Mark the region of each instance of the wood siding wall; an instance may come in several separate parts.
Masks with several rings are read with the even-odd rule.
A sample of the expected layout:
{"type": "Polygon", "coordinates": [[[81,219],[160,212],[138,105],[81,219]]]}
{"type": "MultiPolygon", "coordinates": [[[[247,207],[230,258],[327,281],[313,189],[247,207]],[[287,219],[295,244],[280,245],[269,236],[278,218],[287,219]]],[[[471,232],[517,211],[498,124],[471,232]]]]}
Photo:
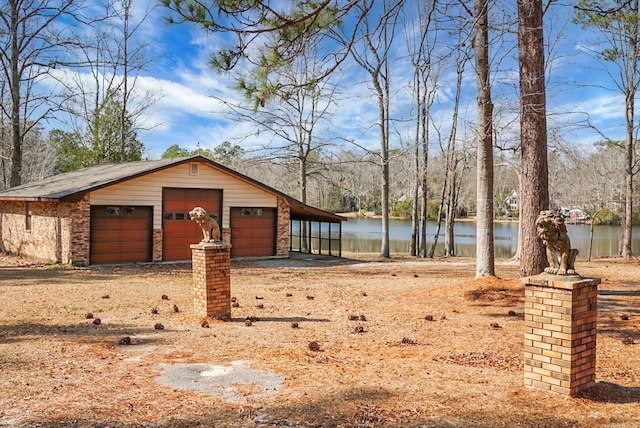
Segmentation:
{"type": "Polygon", "coordinates": [[[207,165],[199,164],[199,175],[190,175],[190,164],[182,164],[168,169],[129,180],[91,193],[91,205],[118,205],[153,206],[153,229],[162,229],[162,187],[169,187],[223,189],[222,228],[230,227],[229,221],[230,215],[230,207],[277,207],[277,197],[235,177],[230,176],[207,165]]]}

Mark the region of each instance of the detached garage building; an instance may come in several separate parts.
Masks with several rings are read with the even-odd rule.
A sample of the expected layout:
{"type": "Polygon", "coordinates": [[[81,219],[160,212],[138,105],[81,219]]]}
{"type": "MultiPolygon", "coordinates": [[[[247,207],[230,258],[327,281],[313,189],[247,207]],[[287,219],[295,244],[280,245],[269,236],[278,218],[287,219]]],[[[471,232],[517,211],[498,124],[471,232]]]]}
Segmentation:
{"type": "Polygon", "coordinates": [[[196,206],[201,206],[220,223],[223,241],[232,244],[231,257],[254,257],[287,256],[290,249],[290,219],[310,217],[332,223],[340,223],[344,218],[306,205],[257,181],[200,156],[193,157],[95,166],[58,175],[0,192],[0,251],[43,260],[80,265],[191,260],[190,244],[198,243],[202,238],[201,228],[189,219],[188,212],[196,206]]]}

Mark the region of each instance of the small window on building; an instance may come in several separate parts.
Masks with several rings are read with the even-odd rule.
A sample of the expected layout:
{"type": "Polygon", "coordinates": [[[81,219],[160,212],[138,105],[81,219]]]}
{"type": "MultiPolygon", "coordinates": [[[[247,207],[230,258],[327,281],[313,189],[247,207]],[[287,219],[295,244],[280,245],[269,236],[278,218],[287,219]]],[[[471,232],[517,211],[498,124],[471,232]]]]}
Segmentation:
{"type": "Polygon", "coordinates": [[[263,212],[262,208],[243,208],[242,211],[242,216],[248,217],[249,216],[257,217],[262,216],[263,212]]]}
{"type": "Polygon", "coordinates": [[[184,220],[185,218],[185,214],[183,213],[175,213],[175,220],[184,220]]]}
{"type": "Polygon", "coordinates": [[[126,207],[122,207],[122,215],[125,216],[133,216],[135,213],[135,207],[125,206],[126,207]]]}
{"type": "Polygon", "coordinates": [[[164,213],[164,215],[163,217],[165,221],[168,221],[173,220],[173,213],[164,213]]]}
{"type": "Polygon", "coordinates": [[[32,203],[27,201],[26,206],[26,220],[25,227],[27,231],[33,230],[32,229],[32,203]]]}
{"type": "Polygon", "coordinates": [[[191,163],[190,166],[190,175],[199,175],[199,164],[197,163],[191,163]]]}
{"type": "Polygon", "coordinates": [[[119,216],[120,214],[120,207],[107,207],[106,210],[106,215],[109,216],[119,216]]]}

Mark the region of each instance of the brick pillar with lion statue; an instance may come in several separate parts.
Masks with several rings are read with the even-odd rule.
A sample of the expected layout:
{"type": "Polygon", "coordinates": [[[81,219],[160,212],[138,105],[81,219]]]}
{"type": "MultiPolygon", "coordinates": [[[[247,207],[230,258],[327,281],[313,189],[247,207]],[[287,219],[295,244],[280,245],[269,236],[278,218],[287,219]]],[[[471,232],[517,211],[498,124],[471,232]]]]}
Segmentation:
{"type": "Polygon", "coordinates": [[[194,289],[194,308],[196,316],[227,321],[231,319],[230,274],[230,253],[231,245],[222,241],[220,228],[216,221],[201,207],[196,207],[188,213],[190,218],[202,228],[204,238],[199,243],[191,245],[192,255],[192,269],[194,289]]]}

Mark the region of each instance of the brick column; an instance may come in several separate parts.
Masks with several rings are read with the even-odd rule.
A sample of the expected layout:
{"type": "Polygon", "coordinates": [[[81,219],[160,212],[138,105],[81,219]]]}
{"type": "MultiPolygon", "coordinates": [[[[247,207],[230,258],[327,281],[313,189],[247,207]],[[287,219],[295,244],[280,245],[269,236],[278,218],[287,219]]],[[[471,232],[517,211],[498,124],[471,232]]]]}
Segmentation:
{"type": "Polygon", "coordinates": [[[543,273],[539,275],[522,279],[525,284],[525,386],[571,395],[575,394],[595,385],[596,355],[597,293],[597,286],[600,282],[600,278],[583,278],[579,276],[560,276],[543,273]]]}
{"type": "Polygon", "coordinates": [[[70,261],[73,265],[80,266],[87,266],[90,262],[90,198],[86,194],[82,199],[71,207],[70,220],[71,259],[70,261]]]}
{"type": "Polygon", "coordinates": [[[194,289],[194,304],[196,317],[207,317],[224,320],[230,320],[231,316],[230,295],[230,250],[231,246],[223,243],[202,243],[189,246],[192,250],[192,265],[194,289]]]}
{"type": "Polygon", "coordinates": [[[284,198],[279,197],[277,201],[277,220],[276,243],[276,256],[288,256],[290,248],[290,207],[284,198]]]}
{"type": "Polygon", "coordinates": [[[161,262],[163,259],[163,229],[153,229],[152,258],[152,262],[161,262]]]}

